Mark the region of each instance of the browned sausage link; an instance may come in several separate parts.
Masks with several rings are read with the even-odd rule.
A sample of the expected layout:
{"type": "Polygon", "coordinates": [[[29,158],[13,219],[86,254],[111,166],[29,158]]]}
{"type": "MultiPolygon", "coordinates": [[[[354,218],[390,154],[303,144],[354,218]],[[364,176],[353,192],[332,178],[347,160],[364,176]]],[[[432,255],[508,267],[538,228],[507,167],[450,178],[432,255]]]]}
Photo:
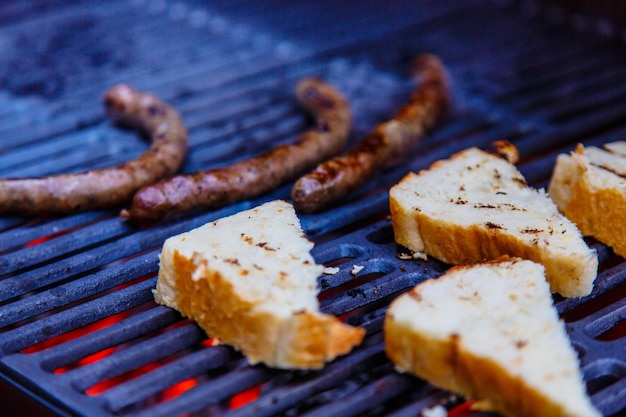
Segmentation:
{"type": "Polygon", "coordinates": [[[198,207],[212,208],[257,196],[293,179],[314,167],[317,163],[341,152],[346,145],[352,120],[349,104],[345,98],[330,85],[317,78],[306,78],[299,82],[296,89],[296,94],[301,104],[317,119],[316,127],[300,135],[293,144],[279,146],[260,156],[239,162],[229,166],[209,170],[186,176],[176,176],[140,190],[133,199],[132,205],[128,211],[123,211],[121,215],[139,224],[146,225],[198,207]]]}
{"type": "Polygon", "coordinates": [[[441,61],[433,55],[421,55],[416,59],[414,72],[419,84],[407,104],[400,109],[391,120],[380,124],[371,132],[344,154],[320,164],[311,172],[300,178],[294,185],[291,196],[296,207],[299,211],[307,213],[318,211],[344,196],[355,190],[393,158],[397,157],[413,145],[430,129],[442,119],[450,105],[450,99],[447,73],[441,61]]]}
{"type": "Polygon", "coordinates": [[[137,158],[114,167],[71,174],[64,174],[39,178],[13,178],[0,180],[0,214],[66,214],[81,210],[109,208],[126,204],[138,189],[176,172],[184,159],[187,149],[187,131],[180,116],[177,112],[153,95],[137,91],[126,85],[118,85],[109,90],[104,97],[104,103],[109,116],[120,123],[130,126],[142,131],[152,139],[151,147],[137,158]]]}

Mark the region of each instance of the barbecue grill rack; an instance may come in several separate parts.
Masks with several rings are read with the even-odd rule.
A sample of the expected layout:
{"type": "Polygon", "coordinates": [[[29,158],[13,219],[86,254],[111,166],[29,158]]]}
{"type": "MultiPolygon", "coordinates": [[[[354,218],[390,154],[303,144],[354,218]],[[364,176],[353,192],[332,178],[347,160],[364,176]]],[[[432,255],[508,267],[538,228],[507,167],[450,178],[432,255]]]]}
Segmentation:
{"type": "MultiPolygon", "coordinates": [[[[213,342],[193,322],[152,301],[161,244],[167,237],[275,198],[288,198],[290,184],[250,201],[185,216],[148,229],[138,229],[117,218],[117,210],[95,211],[60,217],[0,217],[0,375],[3,403],[11,415],[112,416],[205,416],[238,415],[411,416],[440,403],[456,416],[493,414],[463,411],[468,403],[411,376],[398,374],[384,355],[381,327],[388,302],[417,283],[439,275],[449,267],[435,260],[401,260],[388,217],[388,188],[406,174],[470,146],[485,146],[494,140],[507,139],[519,146],[520,169],[532,186],[546,187],[557,153],[571,151],[578,142],[593,145],[623,139],[626,132],[626,66],[621,19],[606,13],[592,13],[584,2],[570,2],[584,8],[567,9],[568,2],[507,1],[325,2],[184,1],[146,0],[99,2],[38,0],[30,2],[11,1],[0,4],[0,176],[36,176],[110,166],[138,155],[147,145],[132,132],[117,129],[104,119],[101,94],[114,83],[125,82],[157,94],[180,110],[190,130],[190,152],[182,171],[191,172],[229,163],[292,140],[311,124],[293,98],[293,87],[301,76],[318,75],[331,81],[350,99],[356,120],[351,139],[356,141],[378,122],[386,119],[410,95],[409,63],[418,52],[435,52],[448,65],[453,83],[455,108],[446,122],[402,159],[325,213],[301,216],[304,229],[316,245],[313,253],[318,262],[339,267],[339,274],[320,276],[321,308],[369,331],[363,345],[317,372],[286,372],[248,365],[236,351],[213,342]],[[365,268],[354,277],[350,272],[354,264],[365,268]]],[[[580,360],[592,401],[607,417],[626,413],[626,263],[604,245],[589,238],[602,263],[592,295],[581,299],[554,299],[580,360]]],[[[619,1],[613,9],[624,14],[619,1]]],[[[605,12],[612,2],[601,2],[605,12]]]]}

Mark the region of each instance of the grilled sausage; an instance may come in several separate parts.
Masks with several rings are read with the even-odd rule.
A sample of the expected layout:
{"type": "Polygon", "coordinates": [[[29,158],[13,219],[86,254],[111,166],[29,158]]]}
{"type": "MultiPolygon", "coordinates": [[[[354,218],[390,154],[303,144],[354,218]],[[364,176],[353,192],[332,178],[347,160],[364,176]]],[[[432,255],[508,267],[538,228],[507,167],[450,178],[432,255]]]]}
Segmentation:
{"type": "Polygon", "coordinates": [[[450,105],[449,87],[446,71],[441,61],[433,55],[421,55],[415,61],[414,75],[420,83],[411,96],[410,101],[397,112],[392,120],[380,124],[344,154],[320,164],[311,172],[300,178],[294,185],[291,195],[292,200],[299,211],[306,213],[319,211],[335,201],[355,190],[389,161],[399,156],[418,141],[424,134],[442,119],[450,105]]]}
{"type": "Polygon", "coordinates": [[[262,155],[227,166],[200,172],[190,175],[180,175],[141,189],[134,197],[130,209],[122,211],[121,216],[141,225],[147,225],[199,207],[212,208],[255,197],[301,175],[315,166],[319,162],[339,153],[346,145],[351,127],[352,119],[349,103],[341,94],[328,84],[318,78],[307,78],[300,81],[296,88],[296,94],[303,107],[316,118],[316,127],[307,131],[298,137],[293,144],[279,146],[262,155]]]}
{"type": "Polygon", "coordinates": [[[0,214],[67,214],[81,210],[111,208],[127,203],[138,189],[176,172],[180,166],[187,151],[187,131],[179,114],[152,94],[137,91],[130,86],[122,84],[112,88],[104,95],[104,104],[108,114],[114,121],[137,129],[148,135],[152,141],[151,147],[137,158],[114,167],[77,173],[56,175],[38,178],[10,178],[0,180],[0,214]]]}

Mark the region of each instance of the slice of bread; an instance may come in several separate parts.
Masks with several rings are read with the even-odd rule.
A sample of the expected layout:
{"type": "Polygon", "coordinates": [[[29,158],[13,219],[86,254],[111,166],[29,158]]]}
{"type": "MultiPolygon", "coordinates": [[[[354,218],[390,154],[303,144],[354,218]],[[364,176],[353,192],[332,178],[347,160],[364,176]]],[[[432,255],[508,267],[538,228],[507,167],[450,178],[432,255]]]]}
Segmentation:
{"type": "Polygon", "coordinates": [[[545,266],[547,279],[553,291],[568,297],[590,294],[597,273],[598,261],[596,253],[587,246],[575,224],[562,215],[554,203],[543,190],[537,190],[528,186],[520,172],[512,164],[496,155],[473,147],[456,154],[449,159],[435,162],[429,170],[409,174],[390,189],[390,211],[396,242],[415,252],[432,256],[445,262],[456,265],[495,259],[503,255],[517,256],[540,263],[545,266]]]}
{"type": "Polygon", "coordinates": [[[317,265],[310,253],[314,244],[307,239],[291,204],[278,200],[215,221],[188,232],[167,239],[160,255],[159,277],[154,295],[157,302],[171,307],[196,321],[210,336],[218,338],[244,353],[251,364],[261,362],[271,367],[290,369],[308,369],[319,368],[337,356],[348,352],[364,338],[365,329],[347,326],[334,316],[319,313],[317,278],[323,271],[323,265],[317,265]]]}
{"type": "Polygon", "coordinates": [[[602,415],[591,405],[579,369],[578,359],[554,307],[549,287],[544,277],[544,267],[531,261],[505,257],[495,261],[478,264],[454,267],[437,279],[425,281],[393,301],[385,317],[384,332],[387,354],[400,371],[412,373],[427,380],[436,386],[453,391],[469,398],[484,400],[503,415],[519,417],[589,417],[602,415]]]}
{"type": "Polygon", "coordinates": [[[561,211],[578,226],[584,235],[591,236],[612,247],[616,254],[626,258],[626,141],[605,144],[603,148],[578,146],[576,152],[569,155],[565,154],[558,155],[548,192],[561,211]]]}

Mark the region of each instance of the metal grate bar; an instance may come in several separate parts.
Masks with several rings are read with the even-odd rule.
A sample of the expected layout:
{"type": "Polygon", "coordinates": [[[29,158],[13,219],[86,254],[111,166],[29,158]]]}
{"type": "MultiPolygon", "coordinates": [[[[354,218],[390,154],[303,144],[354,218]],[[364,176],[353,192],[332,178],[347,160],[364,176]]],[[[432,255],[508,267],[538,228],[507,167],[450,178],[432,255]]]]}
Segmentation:
{"type": "Polygon", "coordinates": [[[626,379],[622,378],[592,397],[592,398],[597,404],[601,404],[604,415],[617,417],[624,409],[624,401],[626,398],[626,379]]]}
{"type": "Polygon", "coordinates": [[[208,222],[246,208],[250,207],[250,203],[243,202],[238,205],[230,206],[218,211],[177,223],[166,224],[147,230],[142,230],[113,242],[85,250],[79,253],[11,277],[3,279],[0,283],[0,294],[3,300],[7,300],[54,283],[63,281],[78,274],[87,272],[111,262],[148,250],[158,248],[167,237],[199,226],[208,222]]]}
{"type": "Polygon", "coordinates": [[[43,237],[51,236],[65,233],[83,225],[88,224],[97,220],[102,217],[101,213],[88,212],[57,219],[51,221],[34,224],[14,230],[0,232],[0,253],[8,250],[34,241],[43,237]]]}
{"type": "Polygon", "coordinates": [[[568,144],[585,141],[586,139],[619,127],[623,125],[623,121],[626,113],[626,109],[622,108],[613,108],[601,113],[582,117],[562,125],[557,129],[545,129],[538,133],[527,137],[515,142],[521,155],[528,155],[535,154],[557,147],[562,147],[568,144]]]}
{"type": "Polygon", "coordinates": [[[341,358],[326,367],[320,372],[309,378],[304,378],[296,383],[278,387],[273,387],[269,392],[250,404],[229,413],[229,417],[241,417],[249,415],[254,415],[260,417],[269,417],[297,405],[316,394],[331,388],[351,377],[355,373],[363,371],[365,367],[372,366],[372,363],[379,363],[384,356],[381,342],[364,349],[359,349],[349,356],[341,358]]]}
{"type": "Polygon", "coordinates": [[[85,249],[94,244],[120,238],[131,231],[128,225],[120,222],[116,218],[98,222],[96,225],[84,227],[70,235],[61,236],[56,238],[39,244],[33,247],[34,249],[29,248],[21,249],[9,254],[4,255],[0,261],[0,274],[6,274],[10,273],[45,262],[47,262],[73,252],[79,249],[85,249]]]}
{"type": "Polygon", "coordinates": [[[118,413],[126,408],[130,408],[134,405],[140,403],[150,396],[155,394],[182,381],[216,369],[223,366],[233,358],[232,349],[224,346],[216,346],[188,354],[181,358],[133,380],[122,384],[103,393],[102,397],[114,413],[118,413]]]}
{"type": "MultiPolygon", "coordinates": [[[[129,342],[136,338],[141,337],[152,332],[158,331],[180,321],[180,315],[171,309],[159,305],[114,323],[107,327],[42,351],[30,355],[40,363],[43,371],[51,372],[55,369],[63,367],[102,350],[108,347],[118,345],[129,342]]],[[[50,377],[49,373],[42,377],[50,377]]]]}
{"type": "Polygon", "coordinates": [[[156,277],[127,288],[121,289],[116,292],[85,303],[68,310],[63,311],[48,318],[33,322],[20,327],[0,334],[0,355],[5,355],[9,353],[14,353],[52,337],[88,324],[144,303],[153,301],[152,290],[156,283],[156,277]]]}
{"type": "Polygon", "coordinates": [[[77,390],[82,391],[101,381],[117,376],[136,368],[156,361],[184,349],[195,345],[206,338],[206,334],[194,324],[189,324],[171,330],[165,333],[117,351],[95,363],[67,372],[64,376],[72,380],[72,384],[77,390]]]}
{"type": "Polygon", "coordinates": [[[87,276],[79,280],[70,282],[20,299],[7,305],[3,309],[3,313],[0,317],[0,327],[11,325],[23,320],[29,319],[38,315],[102,292],[151,273],[155,273],[158,269],[158,252],[152,252],[87,276]]]}
{"type": "Polygon", "coordinates": [[[390,374],[362,388],[357,392],[341,400],[332,402],[302,415],[308,417],[323,415],[328,416],[343,416],[350,417],[359,415],[371,409],[406,393],[415,387],[415,379],[409,375],[397,374],[390,374]]]}
{"type": "Polygon", "coordinates": [[[225,375],[214,379],[209,383],[198,386],[182,394],[178,397],[169,401],[135,414],[134,417],[168,417],[177,414],[181,408],[186,410],[191,413],[197,412],[210,406],[218,404],[222,401],[227,399],[240,392],[254,387],[268,380],[274,372],[263,368],[246,367],[232,371],[225,375]]]}

